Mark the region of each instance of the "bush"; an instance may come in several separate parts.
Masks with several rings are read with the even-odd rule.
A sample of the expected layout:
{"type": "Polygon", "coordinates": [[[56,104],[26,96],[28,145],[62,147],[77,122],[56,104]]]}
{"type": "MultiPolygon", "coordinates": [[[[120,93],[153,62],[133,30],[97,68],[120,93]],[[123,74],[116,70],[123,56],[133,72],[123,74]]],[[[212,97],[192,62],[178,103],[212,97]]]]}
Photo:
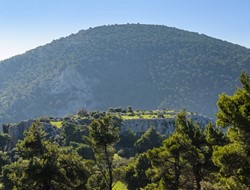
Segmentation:
{"type": "Polygon", "coordinates": [[[89,116],[88,115],[88,114],[87,110],[83,109],[82,109],[78,111],[77,114],[78,116],[83,117],[89,116]]]}

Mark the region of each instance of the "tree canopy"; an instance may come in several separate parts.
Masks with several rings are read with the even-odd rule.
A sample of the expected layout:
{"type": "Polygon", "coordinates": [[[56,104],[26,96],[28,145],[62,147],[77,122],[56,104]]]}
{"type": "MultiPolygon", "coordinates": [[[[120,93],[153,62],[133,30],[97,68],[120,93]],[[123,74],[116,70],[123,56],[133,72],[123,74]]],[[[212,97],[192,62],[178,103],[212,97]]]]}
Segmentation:
{"type": "Polygon", "coordinates": [[[87,178],[89,174],[87,169],[83,161],[79,155],[75,154],[72,150],[60,148],[58,145],[46,139],[46,134],[41,125],[37,121],[25,134],[25,138],[17,144],[17,150],[18,159],[14,162],[4,166],[3,170],[3,174],[4,188],[7,190],[17,189],[24,190],[30,189],[41,190],[50,190],[63,189],[67,190],[86,189],[87,178]]]}
{"type": "Polygon", "coordinates": [[[216,165],[220,168],[219,177],[219,183],[223,185],[227,186],[228,189],[249,189],[250,179],[249,175],[250,169],[250,103],[250,80],[249,75],[245,72],[243,72],[240,77],[242,88],[240,88],[231,96],[224,94],[220,95],[218,102],[219,111],[217,115],[218,118],[217,123],[220,126],[228,128],[227,135],[229,139],[230,143],[222,147],[216,146],[213,155],[213,160],[216,165]]]}

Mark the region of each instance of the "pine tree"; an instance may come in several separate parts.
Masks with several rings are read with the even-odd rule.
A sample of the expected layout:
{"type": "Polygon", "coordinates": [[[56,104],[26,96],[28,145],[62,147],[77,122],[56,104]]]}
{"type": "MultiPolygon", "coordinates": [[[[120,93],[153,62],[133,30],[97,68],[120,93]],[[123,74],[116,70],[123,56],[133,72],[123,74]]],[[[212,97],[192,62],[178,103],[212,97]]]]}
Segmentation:
{"type": "Polygon", "coordinates": [[[227,187],[227,189],[249,189],[250,183],[250,120],[250,79],[247,73],[243,72],[240,77],[242,88],[240,88],[231,96],[224,94],[219,96],[218,104],[219,110],[217,116],[218,117],[217,124],[222,127],[227,127],[228,129],[227,135],[229,139],[230,143],[224,146],[216,146],[213,155],[213,160],[216,166],[218,166],[220,169],[218,176],[219,183],[227,187]]]}
{"type": "Polygon", "coordinates": [[[52,190],[59,189],[64,190],[69,190],[86,189],[85,185],[87,181],[88,176],[88,172],[83,161],[80,156],[73,152],[72,150],[60,148],[58,145],[52,142],[47,139],[47,135],[44,130],[42,125],[37,121],[26,133],[25,131],[25,138],[17,144],[17,154],[19,157],[17,161],[8,165],[4,166],[3,170],[4,186],[6,190],[12,189],[25,190],[29,189],[38,190],[52,190]]]}
{"type": "MultiPolygon", "coordinates": [[[[108,189],[106,190],[111,190],[115,183],[113,172],[114,167],[113,164],[113,159],[115,151],[114,146],[119,140],[119,128],[118,123],[115,119],[110,116],[105,116],[103,117],[95,120],[90,124],[89,131],[89,138],[85,138],[90,144],[90,145],[93,149],[95,156],[96,163],[98,167],[100,172],[99,176],[103,177],[99,184],[103,184],[103,188],[108,189]]],[[[96,174],[94,175],[97,175],[95,178],[100,177],[96,174]]],[[[90,182],[89,181],[89,186],[91,186],[90,182]]],[[[91,188],[94,189],[94,187],[91,188]]]]}

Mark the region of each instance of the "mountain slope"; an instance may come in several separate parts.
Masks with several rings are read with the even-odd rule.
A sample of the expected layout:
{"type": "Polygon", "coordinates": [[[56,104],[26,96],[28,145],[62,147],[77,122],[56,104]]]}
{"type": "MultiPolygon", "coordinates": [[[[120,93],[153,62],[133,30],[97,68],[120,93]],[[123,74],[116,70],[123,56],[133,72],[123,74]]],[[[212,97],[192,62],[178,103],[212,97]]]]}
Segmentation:
{"type": "Polygon", "coordinates": [[[10,59],[0,62],[0,122],[10,122],[47,115],[61,116],[67,113],[74,112],[81,108],[94,109],[107,109],[108,107],[129,106],[140,109],[153,109],[159,107],[174,108],[179,109],[184,107],[190,110],[212,116],[216,111],[216,103],[218,94],[222,92],[230,93],[234,91],[237,85],[238,76],[242,70],[250,71],[250,50],[246,48],[196,33],[181,30],[164,26],[152,25],[128,24],[124,25],[103,26],[81,31],[67,37],[56,40],[49,44],[42,46],[10,59]]]}

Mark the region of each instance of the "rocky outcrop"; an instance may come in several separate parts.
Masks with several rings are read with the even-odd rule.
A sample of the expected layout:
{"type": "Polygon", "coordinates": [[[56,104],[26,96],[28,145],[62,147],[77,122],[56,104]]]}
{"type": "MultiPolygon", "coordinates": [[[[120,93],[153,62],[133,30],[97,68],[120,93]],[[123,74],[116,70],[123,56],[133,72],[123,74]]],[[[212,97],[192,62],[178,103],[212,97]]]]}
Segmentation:
{"type": "Polygon", "coordinates": [[[158,132],[162,134],[168,135],[174,132],[174,123],[175,119],[173,118],[168,119],[162,118],[158,118],[156,119],[134,119],[124,120],[123,124],[121,128],[121,132],[131,129],[132,131],[141,133],[147,131],[151,126],[155,127],[158,132]]]}
{"type": "MultiPolygon", "coordinates": [[[[131,131],[142,133],[146,131],[151,127],[155,127],[158,132],[167,136],[168,136],[174,132],[175,122],[175,117],[171,118],[165,118],[145,119],[132,119],[124,120],[121,128],[121,132],[123,132],[129,129],[133,130],[131,131]]],[[[187,118],[192,120],[203,128],[210,122],[214,124],[215,122],[210,118],[206,117],[202,115],[196,114],[189,114],[188,113],[187,118]]]]}
{"type": "Polygon", "coordinates": [[[57,108],[53,111],[58,116],[64,117],[63,116],[68,113],[73,113],[77,110],[88,107],[89,109],[95,106],[93,100],[94,96],[92,87],[99,82],[93,77],[91,79],[87,76],[80,74],[76,69],[66,67],[61,73],[57,73],[51,80],[46,81],[39,86],[41,91],[49,92],[46,96],[52,96],[55,100],[50,102],[52,109],[54,105],[57,108]],[[64,109],[59,109],[62,108],[64,109]]]}
{"type": "Polygon", "coordinates": [[[215,124],[215,121],[212,119],[200,114],[194,113],[190,113],[192,114],[187,114],[187,118],[192,120],[193,121],[198,124],[204,129],[206,125],[210,122],[210,123],[215,124]]]}
{"type": "Polygon", "coordinates": [[[19,123],[15,124],[11,124],[3,126],[5,127],[5,131],[8,131],[8,135],[9,134],[11,138],[10,142],[9,147],[10,148],[15,146],[19,139],[23,139],[24,135],[23,136],[24,131],[28,129],[32,124],[35,121],[33,120],[29,120],[27,121],[23,121],[19,123]]]}
{"type": "MultiPolygon", "coordinates": [[[[10,136],[11,137],[10,142],[8,146],[8,149],[10,149],[14,147],[17,144],[18,140],[22,140],[24,138],[24,134],[25,130],[29,129],[35,121],[36,120],[26,120],[28,121],[23,121],[19,123],[15,124],[4,125],[5,130],[10,136]]],[[[49,123],[43,122],[40,123],[44,126],[45,131],[49,134],[50,137],[55,137],[58,133],[57,128],[56,128],[49,123]]]]}
{"type": "MultiPolygon", "coordinates": [[[[171,118],[155,118],[145,119],[141,118],[133,119],[129,119],[123,120],[122,125],[120,129],[121,133],[129,129],[137,133],[143,133],[149,129],[150,127],[154,127],[160,133],[168,136],[174,132],[175,124],[175,117],[178,112],[174,112],[171,114],[171,118]]],[[[10,149],[15,146],[18,141],[19,140],[24,138],[24,131],[28,129],[36,120],[28,120],[15,124],[9,124],[1,126],[0,132],[8,133],[10,135],[11,139],[9,146],[9,150],[10,149]]],[[[188,113],[187,118],[192,120],[197,123],[203,128],[210,122],[214,124],[216,123],[213,120],[209,118],[199,114],[194,114],[188,113]]],[[[55,137],[61,130],[51,125],[51,123],[45,119],[46,120],[40,120],[40,122],[44,127],[45,131],[49,134],[50,137],[55,137]]],[[[76,124],[85,125],[87,126],[93,121],[89,118],[85,118],[83,119],[79,119],[75,120],[76,124]]],[[[53,118],[54,121],[71,120],[71,118],[64,117],[64,119],[60,118],[53,118]]]]}

